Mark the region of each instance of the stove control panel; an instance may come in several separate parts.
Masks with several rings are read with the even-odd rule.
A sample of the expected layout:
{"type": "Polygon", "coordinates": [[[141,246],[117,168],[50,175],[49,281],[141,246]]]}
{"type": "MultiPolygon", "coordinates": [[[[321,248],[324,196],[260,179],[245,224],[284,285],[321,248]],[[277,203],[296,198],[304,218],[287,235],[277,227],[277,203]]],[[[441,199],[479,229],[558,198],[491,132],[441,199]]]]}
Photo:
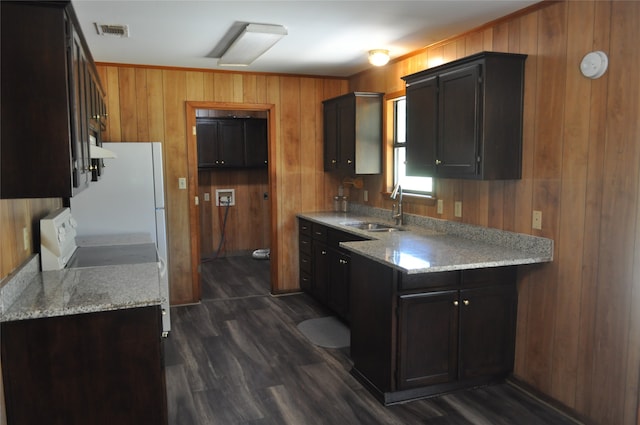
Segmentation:
{"type": "Polygon", "coordinates": [[[62,208],[53,212],[40,220],[41,259],[42,271],[55,270],[63,269],[77,248],[75,239],[77,223],[72,216],[69,208],[62,208]]]}

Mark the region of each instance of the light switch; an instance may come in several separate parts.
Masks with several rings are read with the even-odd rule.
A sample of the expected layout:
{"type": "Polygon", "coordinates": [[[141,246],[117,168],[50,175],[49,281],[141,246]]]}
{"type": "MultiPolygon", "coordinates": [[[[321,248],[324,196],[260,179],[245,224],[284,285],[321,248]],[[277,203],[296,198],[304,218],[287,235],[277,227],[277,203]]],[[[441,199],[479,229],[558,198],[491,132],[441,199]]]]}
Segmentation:
{"type": "Polygon", "coordinates": [[[183,190],[187,188],[186,178],[185,177],[181,177],[179,178],[178,179],[178,188],[183,190]]]}
{"type": "Polygon", "coordinates": [[[443,214],[443,201],[442,199],[438,199],[437,202],[437,214],[443,214]]]}
{"type": "Polygon", "coordinates": [[[456,201],[454,204],[454,215],[459,218],[462,217],[462,202],[460,201],[456,201]]]}

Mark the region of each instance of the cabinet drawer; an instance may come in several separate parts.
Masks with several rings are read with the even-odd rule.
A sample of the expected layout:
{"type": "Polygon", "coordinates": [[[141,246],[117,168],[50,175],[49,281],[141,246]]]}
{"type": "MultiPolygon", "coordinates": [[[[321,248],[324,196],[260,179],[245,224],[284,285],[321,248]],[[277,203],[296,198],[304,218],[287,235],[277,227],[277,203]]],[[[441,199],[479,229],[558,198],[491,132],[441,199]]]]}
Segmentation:
{"type": "Polygon", "coordinates": [[[311,275],[305,272],[301,271],[300,276],[300,287],[303,291],[308,292],[310,292],[312,287],[312,280],[311,275]]]}
{"type": "Polygon", "coordinates": [[[311,231],[312,226],[311,222],[308,221],[303,219],[299,219],[299,233],[302,234],[306,235],[311,236],[311,235],[312,229],[311,231]]]}
{"type": "Polygon", "coordinates": [[[511,266],[509,267],[498,267],[466,270],[462,271],[462,287],[468,287],[483,286],[505,284],[514,284],[516,281],[516,275],[517,271],[515,266],[511,266]]]}
{"type": "Polygon", "coordinates": [[[308,236],[301,234],[300,233],[299,240],[299,251],[308,255],[311,255],[311,238],[308,236]]]}
{"type": "Polygon", "coordinates": [[[312,269],[311,262],[311,257],[308,255],[301,252],[299,261],[300,263],[300,268],[301,272],[305,272],[311,274],[312,269]]]}
{"type": "Polygon", "coordinates": [[[410,275],[402,272],[399,276],[399,289],[401,290],[430,289],[443,287],[441,288],[453,289],[457,288],[460,282],[460,272],[456,271],[450,271],[448,272],[427,273],[410,275]]]}
{"type": "Polygon", "coordinates": [[[313,239],[325,242],[327,241],[327,238],[328,228],[322,225],[314,223],[312,223],[312,235],[313,239]]]}

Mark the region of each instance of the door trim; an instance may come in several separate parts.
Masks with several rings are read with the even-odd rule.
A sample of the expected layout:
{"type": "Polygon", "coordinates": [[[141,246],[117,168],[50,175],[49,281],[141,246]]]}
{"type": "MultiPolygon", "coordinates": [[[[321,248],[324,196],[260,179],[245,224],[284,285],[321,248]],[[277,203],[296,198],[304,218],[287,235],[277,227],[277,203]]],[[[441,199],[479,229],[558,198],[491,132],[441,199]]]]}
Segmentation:
{"type": "Polygon", "coordinates": [[[193,301],[198,302],[201,298],[201,286],[199,269],[201,252],[199,232],[200,226],[200,220],[199,207],[195,202],[198,190],[197,136],[192,133],[196,123],[196,109],[263,111],[267,112],[268,128],[268,169],[270,224],[270,236],[271,240],[270,261],[271,293],[275,294],[279,275],[278,265],[277,238],[277,184],[275,165],[276,117],[274,104],[235,103],[229,102],[185,101],[188,174],[188,190],[190,202],[189,211],[189,224],[191,244],[191,264],[193,301]]]}

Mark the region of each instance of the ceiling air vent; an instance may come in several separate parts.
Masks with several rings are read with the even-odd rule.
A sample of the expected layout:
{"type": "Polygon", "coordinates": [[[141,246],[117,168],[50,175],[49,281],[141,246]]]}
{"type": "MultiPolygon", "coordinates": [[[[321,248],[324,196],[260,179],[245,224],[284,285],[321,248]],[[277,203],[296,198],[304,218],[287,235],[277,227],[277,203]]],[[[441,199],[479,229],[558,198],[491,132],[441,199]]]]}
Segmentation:
{"type": "Polygon", "coordinates": [[[104,24],[94,23],[97,31],[98,35],[111,36],[125,38],[129,38],[129,29],[128,25],[124,25],[104,24]]]}

